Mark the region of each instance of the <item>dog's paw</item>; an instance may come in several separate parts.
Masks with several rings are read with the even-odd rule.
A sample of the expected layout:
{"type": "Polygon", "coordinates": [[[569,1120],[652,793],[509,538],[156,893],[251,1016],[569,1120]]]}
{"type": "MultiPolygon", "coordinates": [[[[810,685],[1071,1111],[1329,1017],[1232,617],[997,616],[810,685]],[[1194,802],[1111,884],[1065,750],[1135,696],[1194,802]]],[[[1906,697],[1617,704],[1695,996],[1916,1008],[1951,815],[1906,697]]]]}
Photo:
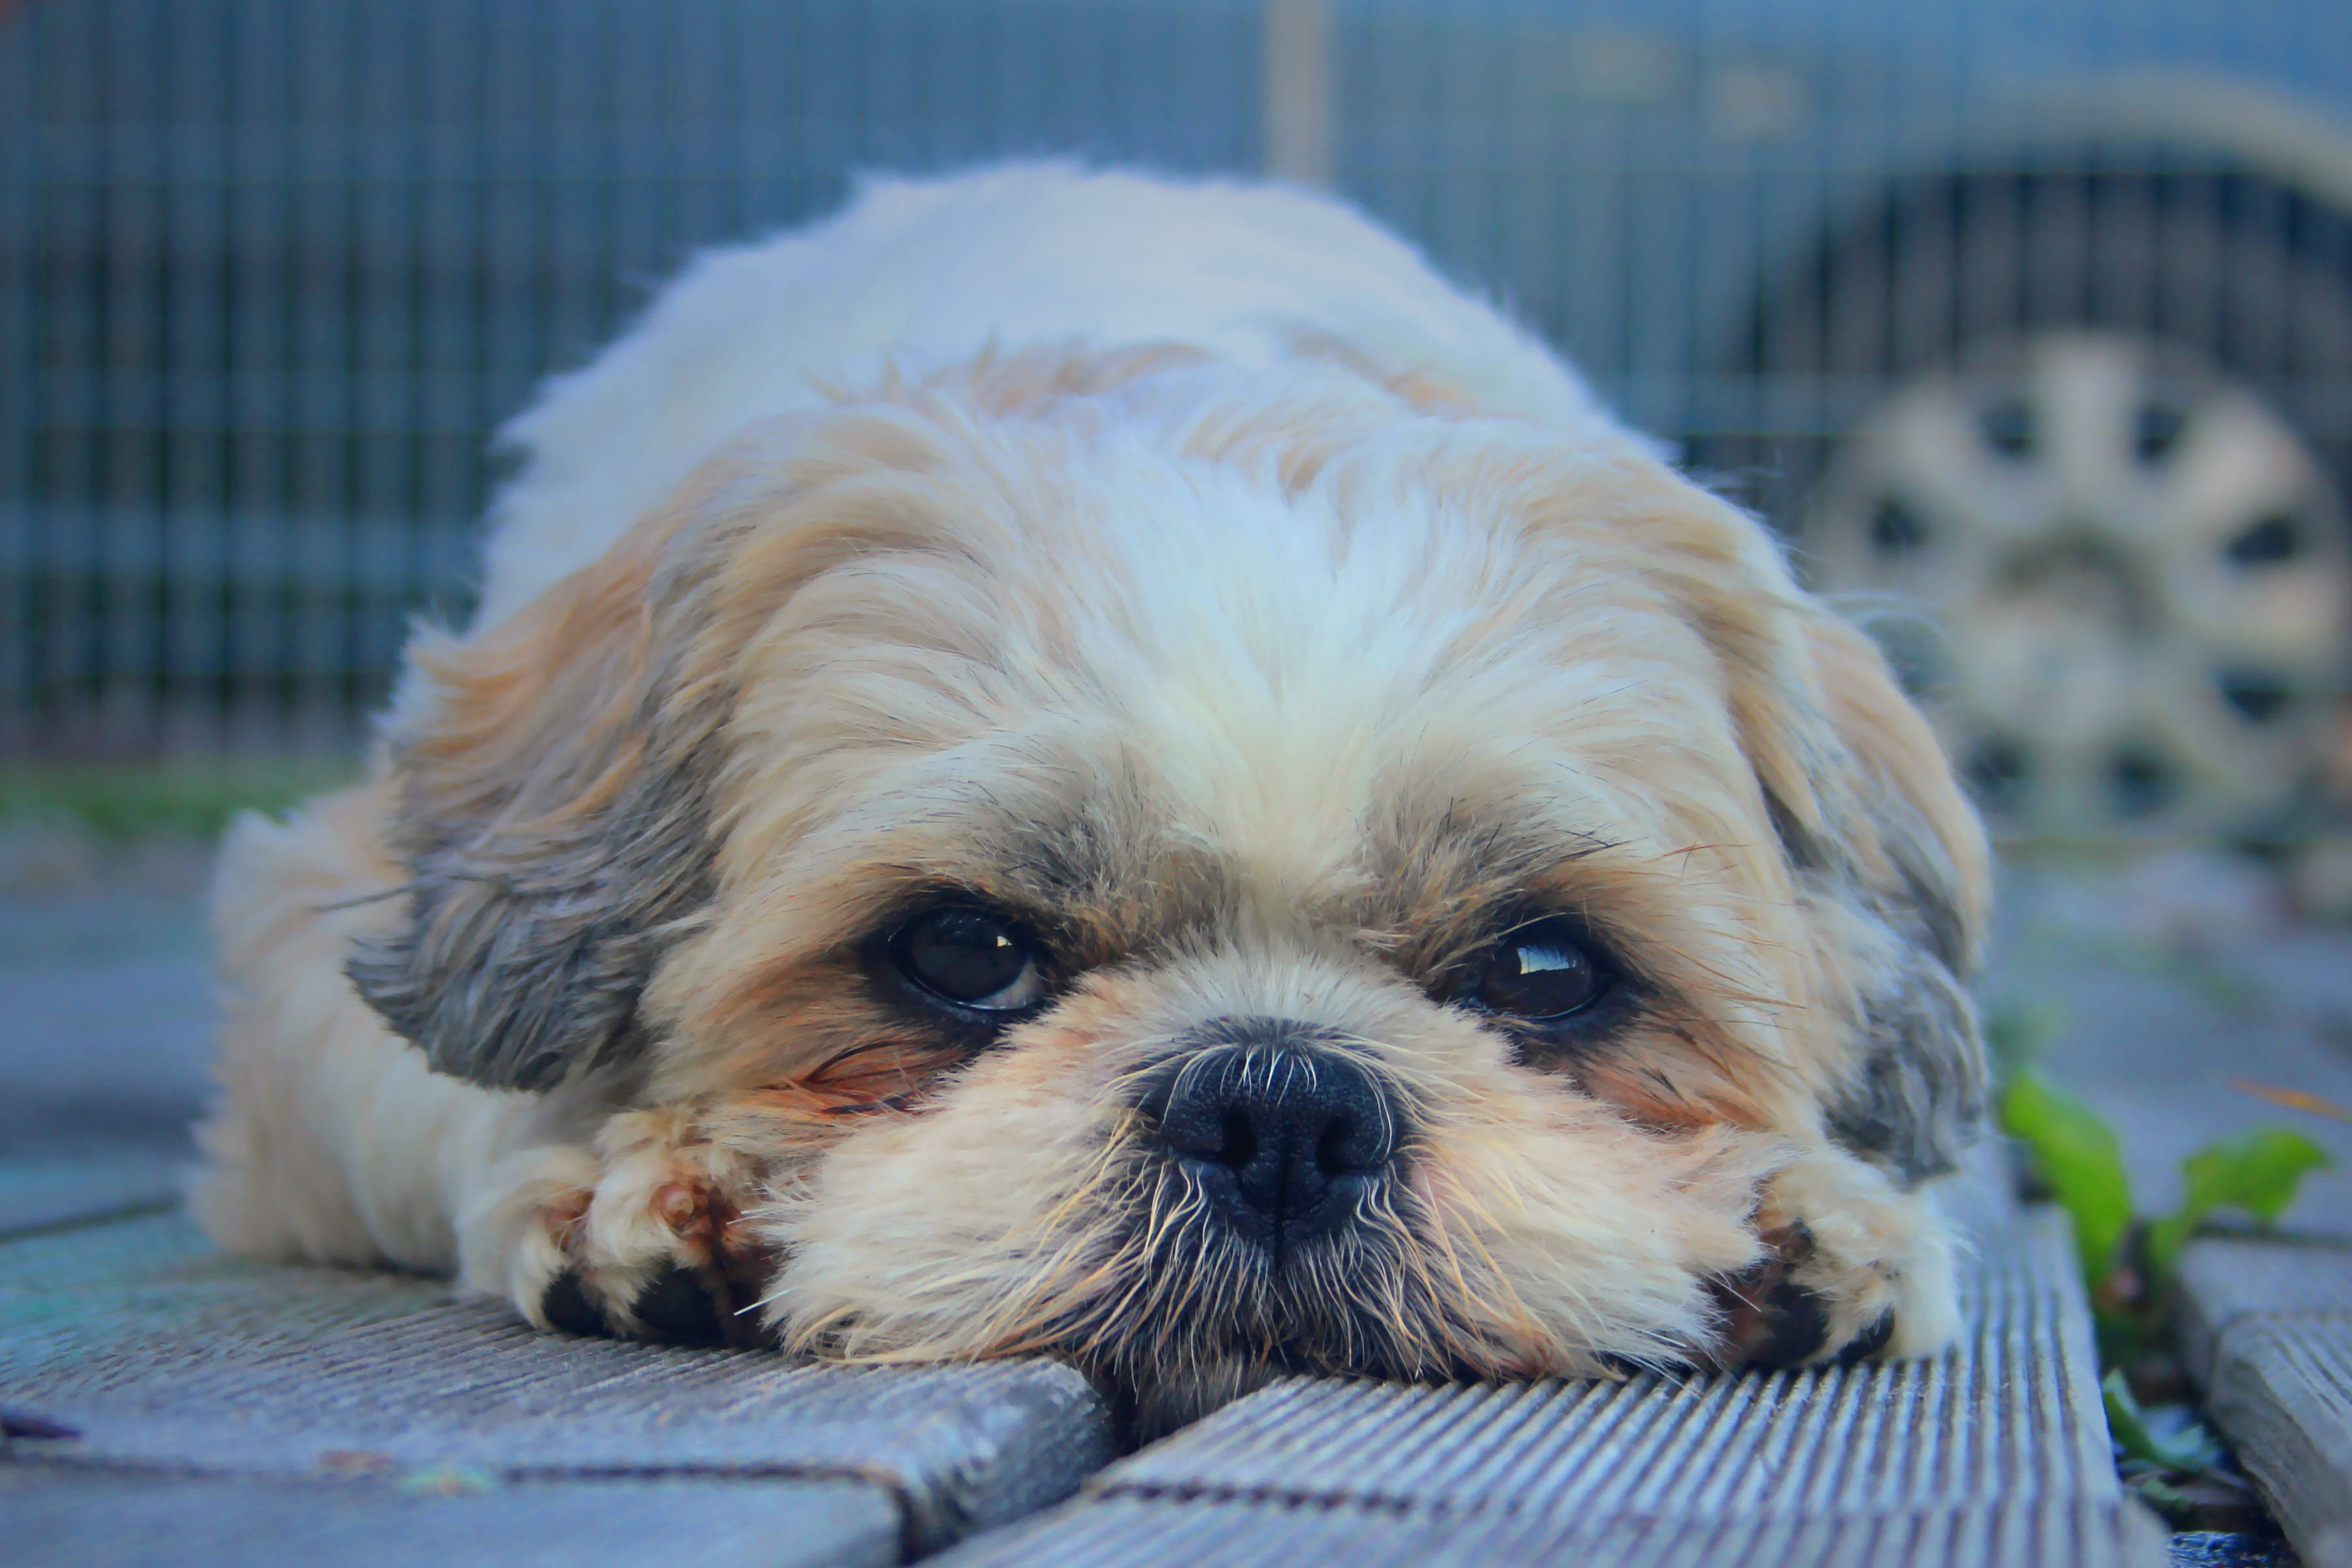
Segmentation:
{"type": "Polygon", "coordinates": [[[1959,1324],[1947,1222],[1928,1199],[1898,1189],[1878,1170],[1836,1152],[1801,1159],[1769,1184],[1756,1223],[1769,1252],[1747,1271],[1711,1282],[1722,1314],[1717,1360],[1724,1364],[1777,1367],[1931,1353],[1952,1342],[1959,1324]]]}
{"type": "Polygon", "coordinates": [[[503,1266],[504,1292],[533,1324],[551,1330],[688,1345],[749,1347],[772,1342],[753,1309],[773,1272],[772,1259],[759,1244],[742,1212],[753,1199],[755,1173],[739,1155],[693,1135],[691,1116],[674,1110],[622,1112],[600,1129],[594,1150],[539,1151],[524,1178],[508,1190],[503,1266]]]}
{"type": "Polygon", "coordinates": [[[1875,1279],[1847,1280],[1820,1268],[1820,1249],[1808,1226],[1797,1221],[1765,1233],[1769,1254],[1746,1271],[1709,1281],[1722,1316],[1717,1359],[1723,1364],[1783,1368],[1822,1359],[1850,1363],[1882,1353],[1894,1340],[1897,1309],[1885,1304],[1873,1320],[1864,1311],[1841,1311],[1842,1297],[1874,1295],[1875,1279]]]}

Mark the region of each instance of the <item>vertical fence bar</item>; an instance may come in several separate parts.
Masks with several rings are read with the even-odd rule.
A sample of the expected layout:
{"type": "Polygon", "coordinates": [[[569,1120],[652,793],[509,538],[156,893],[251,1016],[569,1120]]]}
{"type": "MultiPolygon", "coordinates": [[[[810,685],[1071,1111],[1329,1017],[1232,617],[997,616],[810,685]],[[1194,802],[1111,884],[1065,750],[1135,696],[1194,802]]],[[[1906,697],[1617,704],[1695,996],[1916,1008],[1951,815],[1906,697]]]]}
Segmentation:
{"type": "Polygon", "coordinates": [[[228,128],[226,179],[230,194],[230,233],[224,258],[229,270],[232,446],[226,513],[223,521],[220,582],[224,617],[221,695],[225,742],[238,751],[271,745],[272,695],[268,679],[272,628],[268,590],[271,520],[284,517],[294,399],[289,299],[293,283],[288,219],[290,75],[284,37],[289,0],[255,0],[225,12],[233,63],[224,117],[228,128]]]}
{"type": "Polygon", "coordinates": [[[47,130],[63,143],[48,262],[50,270],[46,505],[40,508],[42,704],[49,743],[75,750],[88,745],[100,668],[96,641],[102,609],[100,436],[110,412],[102,376],[102,297],[107,277],[104,219],[110,151],[104,138],[112,13],[97,7],[61,19],[53,38],[71,46],[77,58],[58,75],[44,107],[56,120],[47,130]]]}
{"type": "Polygon", "coordinates": [[[174,129],[163,151],[165,201],[163,261],[169,329],[158,373],[164,409],[163,463],[165,479],[156,501],[165,536],[160,575],[159,744],[166,754],[202,753],[217,744],[211,686],[218,643],[217,604],[208,579],[217,569],[217,521],[223,513],[224,332],[221,289],[226,264],[220,157],[222,36],[201,14],[175,16],[168,51],[169,89],[159,107],[174,129]]]}
{"type": "Polygon", "coordinates": [[[1263,166],[1269,177],[1316,185],[1330,184],[1335,173],[1336,84],[1333,70],[1331,0],[1265,0],[1263,10],[1264,42],[1261,68],[1263,166]]]}
{"type": "Polygon", "coordinates": [[[35,700],[37,608],[41,579],[35,555],[38,476],[37,424],[42,416],[41,331],[45,296],[41,247],[46,228],[46,184],[38,124],[47,26],[26,14],[0,17],[0,757],[25,754],[35,745],[37,717],[35,700]]]}

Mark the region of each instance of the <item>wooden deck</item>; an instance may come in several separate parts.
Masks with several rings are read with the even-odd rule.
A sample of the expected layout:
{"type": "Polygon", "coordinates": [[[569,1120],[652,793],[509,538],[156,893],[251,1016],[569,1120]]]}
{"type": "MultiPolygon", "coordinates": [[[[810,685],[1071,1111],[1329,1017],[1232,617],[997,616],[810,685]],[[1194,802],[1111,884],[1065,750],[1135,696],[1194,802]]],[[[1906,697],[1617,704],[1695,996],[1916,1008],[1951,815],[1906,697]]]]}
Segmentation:
{"type": "Polygon", "coordinates": [[[6,1562],[22,1564],[666,1563],[840,1564],[902,1562],[1060,1500],[1108,1458],[1108,1424],[1091,1390],[1069,1369],[1045,1363],[873,1373],[799,1364],[768,1354],[683,1351],[541,1335],[489,1303],[452,1303],[440,1281],[348,1270],[264,1268],[221,1257],[175,1212],[41,1227],[0,1243],[0,1414],[10,1432],[0,1478],[6,1562]]]}
{"type": "Polygon", "coordinates": [[[2213,1239],[2192,1244],[2183,1261],[2184,1349],[2214,1418],[2228,1433],[2242,1465],[2258,1481],[2308,1568],[2352,1568],[2352,1247],[2333,1239],[2305,1238],[2297,1241],[2213,1239]]]}
{"type": "Polygon", "coordinates": [[[2162,1563],[2162,1530],[2118,1489],[2099,1405],[2095,1358],[2063,1221],[2045,1211],[1984,1233],[1962,1348],[1928,1362],[1762,1375],[1439,1389],[1305,1381],[1272,1388],[1100,1473],[1079,1500],[1024,1526],[982,1537],[945,1560],[958,1567],[1199,1563],[1566,1563],[1626,1565],[1900,1564],[2072,1568],[2162,1563]]]}
{"type": "Polygon", "coordinates": [[[2059,1218],[1979,1203],[1980,1255],[1965,1346],[1930,1363],[1765,1375],[1427,1390],[1358,1383],[1286,1382],[1110,1467],[1103,1409],[1076,1373],[1046,1363],[853,1372],[757,1353],[677,1351],[534,1334],[492,1304],[451,1302],[438,1281],[346,1270],[262,1268],[221,1257],[155,1194],[90,1178],[111,1209],[60,1218],[57,1163],[0,1179],[0,1405],[12,1429],[0,1478],[9,1561],[33,1568],[107,1563],[894,1563],[962,1542],[950,1562],[980,1563],[1349,1561],[1919,1563],[2097,1568],[2162,1562],[2161,1531],[2119,1491],[2105,1447],[2085,1317],[2059,1218]]]}

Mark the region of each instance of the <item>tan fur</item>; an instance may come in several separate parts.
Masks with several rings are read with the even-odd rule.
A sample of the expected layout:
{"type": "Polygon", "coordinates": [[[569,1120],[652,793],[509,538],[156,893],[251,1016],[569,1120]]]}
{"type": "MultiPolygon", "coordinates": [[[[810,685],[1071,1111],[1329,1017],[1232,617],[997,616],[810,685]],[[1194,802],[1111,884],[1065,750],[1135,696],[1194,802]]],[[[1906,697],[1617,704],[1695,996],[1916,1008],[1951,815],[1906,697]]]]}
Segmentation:
{"type": "Polygon", "coordinates": [[[1539,423],[1481,414],[1469,395],[1319,354],[1274,382],[1186,347],[1057,345],[837,394],[834,410],[752,429],[599,562],[503,625],[430,648],[377,781],[285,826],[243,826],[223,872],[224,964],[235,984],[205,1223],[244,1250],[449,1267],[544,1323],[551,1281],[569,1270],[617,1332],[650,1331],[635,1303],[663,1269],[685,1268],[793,1344],[844,1357],[896,1360],[1057,1352],[1184,1412],[1287,1365],[1427,1377],[1578,1373],[1715,1352],[1720,1282],[1759,1264],[1769,1237],[1810,1236],[1791,1277],[1824,1303],[1830,1355],[1893,1314],[1896,1352],[1933,1350],[1956,1322],[1943,1224],[1851,1096],[1873,1058],[1945,1049],[1965,1100],[1977,1058],[1962,978],[1984,913],[1984,845],[1931,740],[1866,644],[1801,592],[1756,524],[1632,446],[1570,445],[1539,423]],[[1223,1263],[1171,1261],[1167,1242],[1197,1222],[1155,1165],[1137,1086],[1207,1021],[1247,1016],[1302,1021],[1341,1038],[1411,1113],[1404,1178],[1366,1242],[1245,1321],[1220,1317],[1223,1263]],[[694,840],[708,867],[665,896],[628,1036],[543,1094],[496,1094],[428,1073],[342,979],[351,941],[440,919],[439,953],[630,890],[634,862],[610,840],[641,819],[694,840]],[[865,942],[940,889],[987,898],[1054,931],[1059,999],[972,1055],[889,997],[865,942]],[[1643,1004],[1586,1057],[1541,1060],[1445,996],[1453,974],[1528,906],[1573,911],[1637,971],[1643,1004]],[[324,1060],[336,1053],[419,1109],[400,1135],[439,1140],[403,1180],[439,1184],[421,1236],[366,1214],[385,1175],[324,1060]],[[337,909],[336,900],[424,887],[450,845],[499,874],[460,870],[432,916],[425,893],[337,909]],[[328,1217],[308,1224],[285,1197],[299,1185],[328,1217]]]}

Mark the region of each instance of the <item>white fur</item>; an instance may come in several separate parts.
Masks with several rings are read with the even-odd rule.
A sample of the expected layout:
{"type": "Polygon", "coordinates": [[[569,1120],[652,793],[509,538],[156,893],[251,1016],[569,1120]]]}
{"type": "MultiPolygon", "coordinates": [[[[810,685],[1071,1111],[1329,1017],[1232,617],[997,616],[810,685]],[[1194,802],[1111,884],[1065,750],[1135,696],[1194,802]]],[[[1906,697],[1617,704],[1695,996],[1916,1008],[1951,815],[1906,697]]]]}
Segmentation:
{"type": "Polygon", "coordinates": [[[1050,163],[1012,165],[937,181],[872,180],[840,216],[759,243],[705,253],[666,289],[634,330],[582,370],[559,378],[501,434],[527,463],[496,505],[479,624],[500,621],[561,576],[591,562],[723,441],[755,420],[820,406],[827,385],[866,386],[892,364],[911,375],[967,359],[991,343],[1014,347],[1081,338],[1107,345],[1167,341],[1192,344],[1246,363],[1277,363],[1318,342],[1343,344],[1394,374],[1423,373],[1476,392],[1486,405],[1556,424],[1585,439],[1634,440],[1601,410],[1579,377],[1533,339],[1443,280],[1412,248],[1341,203],[1303,191],[1214,183],[1182,184],[1050,163]]]}
{"type": "MultiPolygon", "coordinates": [[[[994,343],[1179,342],[1260,365],[1338,344],[1388,374],[1427,374],[1592,442],[1639,442],[1601,410],[1580,378],[1531,338],[1443,280],[1412,247],[1339,202],[1303,191],[1215,183],[1184,184],[1056,163],[1011,165],[939,180],[873,179],[837,216],[759,243],[706,253],[662,292],[635,328],[582,369],[558,378],[501,435],[526,460],[492,510],[478,626],[492,626],[599,555],[721,444],[754,421],[824,405],[827,388],[951,363],[994,343]]],[[[336,797],[277,825],[247,817],[225,842],[214,915],[228,987],[219,1075],[228,1091],[202,1135],[211,1162],[192,1192],[197,1216],[222,1244],[252,1256],[457,1270],[464,1288],[509,1295],[508,1277],[548,1271],[536,1204],[580,1184],[586,1154],[552,1142],[567,1109],[437,1076],[360,1001],[341,972],[350,940],[391,912],[382,895],[401,875],[373,844],[379,812],[357,797],[336,797]]]]}

